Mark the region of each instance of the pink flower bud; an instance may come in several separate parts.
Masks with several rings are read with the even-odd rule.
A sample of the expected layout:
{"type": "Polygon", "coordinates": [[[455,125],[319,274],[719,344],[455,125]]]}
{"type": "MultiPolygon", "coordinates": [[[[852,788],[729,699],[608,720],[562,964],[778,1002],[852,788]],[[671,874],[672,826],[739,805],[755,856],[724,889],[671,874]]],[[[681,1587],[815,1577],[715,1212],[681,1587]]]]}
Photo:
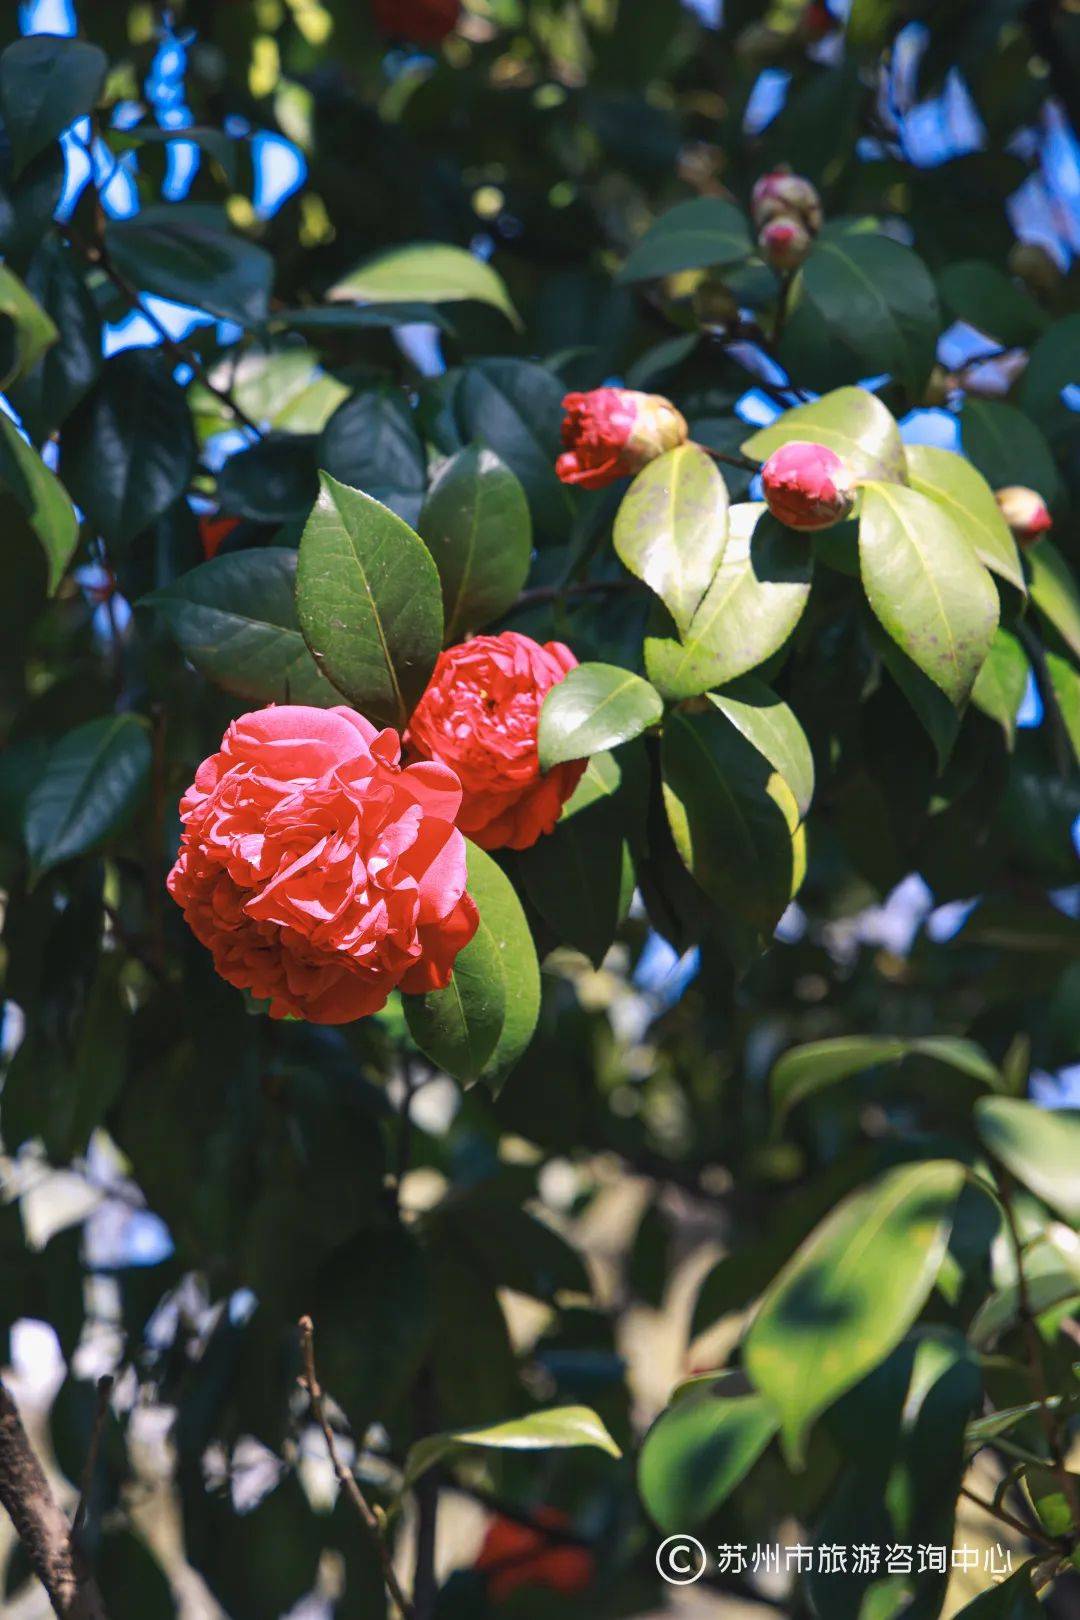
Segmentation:
{"type": "Polygon", "coordinates": [[[618,478],[635,474],[658,456],[686,442],[689,429],[681,413],[664,397],[633,390],[607,387],[584,393],[570,393],[563,399],[564,418],[562,426],[563,453],[556,462],[556,472],[561,481],[591,489],[602,488],[618,478]]]}
{"type": "Polygon", "coordinates": [[[751,208],[754,221],[759,228],[782,216],[792,217],[801,223],[812,236],[820,230],[823,220],[821,200],[815,187],[806,178],[779,169],[763,176],[756,183],[752,191],[751,208]]]}
{"type": "Polygon", "coordinates": [[[830,527],[846,519],[851,513],[854,503],[854,481],[845,463],[829,448],[813,442],[793,441],[780,447],[765,463],[761,473],[766,501],[770,511],[781,523],[794,530],[815,531],[830,527]]]}
{"type": "Polygon", "coordinates": [[[772,220],[761,229],[758,239],[759,248],[763,258],[774,270],[793,271],[803,263],[811,247],[811,235],[801,221],[791,216],[781,216],[772,220]]]}
{"type": "Polygon", "coordinates": [[[1015,538],[1020,545],[1026,547],[1035,544],[1052,526],[1052,519],[1044,500],[1036,491],[1024,486],[1007,486],[995,491],[999,507],[1015,538]]]}

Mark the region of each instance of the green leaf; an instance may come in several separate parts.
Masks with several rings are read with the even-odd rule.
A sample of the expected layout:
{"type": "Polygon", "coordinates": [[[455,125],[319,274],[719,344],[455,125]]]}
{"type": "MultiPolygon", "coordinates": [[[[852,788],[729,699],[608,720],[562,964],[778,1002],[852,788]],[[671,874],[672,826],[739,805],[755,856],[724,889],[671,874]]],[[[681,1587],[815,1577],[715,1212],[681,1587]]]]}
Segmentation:
{"type": "MultiPolygon", "coordinates": [[[[71,502],[61,484],[34,449],[28,445],[8,416],[0,412],[0,512],[13,505],[39,542],[46,558],[48,587],[50,594],[57,589],[78,544],[78,522],[71,502]]],[[[12,524],[8,513],[9,533],[12,524]]]]}
{"type": "Polygon", "coordinates": [[[564,541],[570,510],[567,492],[555,474],[554,465],[559,445],[564,387],[548,370],[532,362],[504,357],[482,360],[466,367],[453,394],[453,412],[461,443],[480,443],[493,450],[524,486],[536,526],[564,541]]]}
{"type": "Polygon", "coordinates": [[[752,247],[746,218],[736,206],[718,198],[698,198],[675,206],[656,220],[633,249],[619,272],[618,282],[625,283],[665,276],[683,270],[732,263],[748,256],[752,247]]]}
{"type": "Polygon", "coordinates": [[[949,514],[968,538],[981,562],[988,568],[1024,592],[1026,588],[1017,546],[989,485],[976,468],[962,456],[933,446],[911,445],[906,451],[910,485],[933,500],[949,514]]]}
{"type": "Polygon", "coordinates": [[[329,707],[341,704],[341,694],[320,672],[300,632],[294,596],[298,554],[288,548],[265,547],[221,555],[199,566],[147,597],[145,602],[159,611],[186,657],[208,679],[239,696],[264,703],[287,702],[329,707]]]}
{"type": "Polygon", "coordinates": [[[517,1451],[531,1451],[591,1447],[617,1459],[623,1454],[600,1418],[589,1408],[581,1406],[564,1406],[534,1413],[529,1416],[490,1426],[430,1436],[414,1444],[407,1455],[402,1490],[411,1489],[427,1470],[460,1450],[474,1448],[517,1451]]]}
{"type": "Polygon", "coordinates": [[[43,241],[28,266],[26,285],[49,315],[59,332],[59,339],[8,392],[31,437],[41,444],[67,417],[92,386],[101,370],[101,321],[73,251],[56,235],[43,241]]]}
{"type": "Polygon", "coordinates": [[[5,265],[0,265],[0,389],[7,390],[11,384],[30,370],[59,336],[55,323],[20,279],[5,265]]]}
{"type": "MultiPolygon", "coordinates": [[[[1050,1535],[1058,1537],[1070,1537],[1073,1530],[1072,1511],[1056,1469],[1029,1465],[1023,1476],[1024,1488],[1039,1521],[1050,1535]]],[[[1073,1471],[1070,1475],[1074,1491],[1080,1490],[1080,1476],[1073,1471]]]]}
{"type": "Polygon", "coordinates": [[[710,701],[774,767],[784,779],[794,795],[801,818],[808,814],[814,791],[814,764],[810,746],[795,714],[764,682],[752,675],[747,675],[709,695],[710,701]]]}
{"type": "Polygon", "coordinates": [[[868,482],[864,489],[859,531],[860,564],[867,597],[880,623],[920,669],[958,706],[965,700],[988,653],[997,624],[999,606],[997,592],[968,541],[947,513],[920,492],[892,484],[868,482]]]}
{"type": "Polygon", "coordinates": [[[1032,419],[1014,406],[1001,401],[980,399],[969,395],[965,400],[960,414],[961,436],[964,453],[987,480],[993,489],[1014,485],[1030,486],[1040,493],[1051,507],[1061,498],[1062,482],[1045,435],[1032,419]]]}
{"type": "Polygon", "coordinates": [[[364,262],[328,290],[327,298],[332,301],[381,304],[386,303],[417,302],[436,305],[447,302],[470,301],[485,303],[502,312],[516,327],[522,325],[501,277],[482,259],[464,249],[446,243],[417,243],[392,249],[364,262]]]}
{"type": "Polygon", "coordinates": [[[916,666],[878,626],[873,625],[873,642],[887,671],[901,691],[926,731],[935,749],[939,774],[943,772],[959,736],[962,716],[938,686],[916,666]]]}
{"type": "Polygon", "coordinates": [[[698,715],[675,711],[665,723],[662,747],[664,802],[675,845],[684,864],[708,897],[768,936],[797,888],[799,861],[793,840],[798,824],[798,808],[791,791],[771,765],[718,708],[698,715]]]}
{"type": "Polygon", "coordinates": [[[809,596],[814,557],[806,538],[782,527],[760,503],[731,508],[729,537],[721,563],[682,640],[648,638],[645,643],[646,673],[664,697],[676,701],[726,684],[763,663],[784,645],[799,621],[809,596]]]}
{"type": "Polygon", "coordinates": [[[806,1433],[817,1416],[882,1362],[897,1345],[923,1309],[946,1249],[955,1206],[965,1181],[962,1166],[947,1160],[902,1165],[842,1201],[797,1251],[767,1291],[745,1342],[745,1366],[755,1385],[780,1414],[786,1450],[796,1464],[803,1459],[806,1433]]]}
{"type": "Polygon", "coordinates": [[[947,266],[939,273],[938,283],[944,301],[953,317],[969,323],[1006,346],[1027,346],[1046,328],[1049,318],[1036,302],[1003,271],[986,261],[965,260],[947,266]]]}
{"type": "Polygon", "coordinates": [[[770,1084],[774,1113],[778,1123],[801,1101],[842,1080],[880,1066],[895,1064],[910,1056],[923,1056],[955,1069],[983,1085],[997,1090],[1002,1078],[983,1050],[975,1043],[956,1037],[931,1037],[919,1039],[874,1035],[829,1038],[797,1047],[784,1054],[773,1067],[770,1084]]]}
{"type": "Polygon", "coordinates": [[[746,455],[762,461],[787,442],[802,440],[823,444],[843,458],[854,477],[903,482],[906,475],[905,450],[896,421],[889,410],[873,393],[858,387],[844,387],[826,394],[819,400],[793,408],[746,440],[741,447],[746,455]]]}
{"type": "Polygon", "coordinates": [[[419,532],[434,557],[442,585],[446,643],[451,644],[469,631],[500,617],[513,605],[527,578],[532,554],[531,516],[521,483],[493,451],[473,444],[453,455],[442,467],[420,512],[419,532]]]}
{"type": "Polygon", "coordinates": [[[980,1100],[975,1113],[977,1131],[986,1149],[1028,1188],[1073,1225],[1080,1224],[1080,1109],[1044,1109],[1033,1103],[1014,1098],[994,1097],[980,1100]]]}
{"type": "Polygon", "coordinates": [[[354,393],[335,410],[323,429],[317,452],[318,465],[339,482],[364,491],[414,527],[420,515],[426,487],[426,453],[414,426],[412,413],[404,396],[390,387],[354,393]]]}
{"type": "Polygon", "coordinates": [[[1031,599],[1038,612],[1057,632],[1075,655],[1080,659],[1080,589],[1070,564],[1052,542],[1045,539],[1029,549],[1027,557],[1030,573],[1029,587],[1031,599]]]}
{"type": "Polygon", "coordinates": [[[317,438],[313,435],[282,432],[269,434],[247,448],[231,455],[217,475],[217,493],[220,504],[226,512],[250,518],[258,522],[281,523],[304,519],[318,495],[317,438]]]}
{"type": "Polygon", "coordinates": [[[303,634],[324,674],[373,722],[403,729],[431,674],[442,643],[442,607],[438,573],[428,550],[405,522],[380,503],[322,473],[318,498],[302,534],[297,572],[297,610],[303,634]]]}
{"type": "Polygon", "coordinates": [[[53,746],[25,807],[24,835],[35,879],[62,862],[93,850],[129,821],[145,791],[149,777],[151,750],[147,727],[139,717],[129,713],[94,719],[68,733],[53,746]]]}
{"type": "Polygon", "coordinates": [[[835,351],[851,353],[853,376],[887,373],[912,395],[920,393],[935,361],[936,345],[942,324],[936,286],[925,264],[911,249],[880,233],[858,232],[826,225],[801,270],[796,297],[813,307],[815,341],[831,351],[828,363],[835,364],[835,351]]]}
{"type": "Polygon", "coordinates": [[[480,921],[476,936],[457,957],[450,985],[444,990],[404,998],[406,1020],[415,1042],[434,1061],[462,1082],[483,1079],[495,1094],[530,1042],[539,1015],[540,985],[535,946],[514,887],[495,861],[472,843],[468,843],[468,891],[478,906],[480,921]]]}
{"type": "Polygon", "coordinates": [[[1044,1620],[1045,1612],[1034,1593],[1031,1576],[1033,1566],[1029,1564],[1018,1570],[1002,1584],[989,1587],[973,1601],[955,1613],[954,1620],[1044,1620]]]}
{"type": "Polygon", "coordinates": [[[582,759],[635,738],[662,718],[663,704],[657,692],[647,681],[623,668],[599,662],[579,665],[549,691],[542,706],[538,732],[538,744],[541,767],[545,771],[562,762],[582,759]]]}
{"type": "Polygon", "coordinates": [[[1080,766],[1080,674],[1066,659],[1055,653],[1045,652],[1046,671],[1053,701],[1056,705],[1064,728],[1069,738],[1075,759],[1080,766]]]}
{"type": "Polygon", "coordinates": [[[727,540],[728,494],[722,475],[708,454],[696,445],[686,444],[657,457],[637,475],[617,511],[613,533],[615,551],[629,571],[650,586],[668,608],[681,635],[686,632],[720,564],[727,540]]]}
{"type": "Polygon", "coordinates": [[[1030,667],[1024,648],[1017,637],[1011,632],[999,627],[972,690],[972,701],[977,708],[1002,727],[1009,749],[1015,745],[1016,720],[1028,683],[1030,667]]]}
{"type": "MultiPolygon", "coordinates": [[[[1025,1301],[1017,1284],[1010,1284],[994,1291],[977,1310],[968,1327],[968,1337],[975,1347],[984,1352],[992,1349],[996,1342],[1020,1320],[1025,1301]]],[[[1026,1277],[1026,1299],[1035,1317],[1071,1301],[1080,1300],[1080,1281],[1075,1270],[1055,1268],[1026,1277]]]]}
{"type": "Polygon", "coordinates": [[[108,64],[104,51],[83,41],[41,34],[18,39],[0,54],[0,111],[12,151],[12,175],[18,177],[27,165],[77,119],[92,110],[102,91],[108,64]]]}
{"type": "Polygon", "coordinates": [[[195,443],[185,395],[172,377],[172,362],[156,350],[133,349],[119,353],[105,363],[99,381],[67,421],[61,447],[61,473],[73,496],[92,524],[112,546],[122,547],[143,531],[185,493],[195,465],[195,443]]]}
{"type": "Polygon", "coordinates": [[[1052,442],[1070,436],[1076,417],[1062,397],[1063,391],[1075,382],[1080,373],[1080,314],[1070,314],[1052,324],[1033,346],[1019,382],[1018,402],[1023,411],[1040,424],[1052,442]]]}
{"type": "Polygon", "coordinates": [[[152,204],[129,218],[110,221],[106,230],[106,249],[115,267],[138,290],[199,307],[219,317],[249,327],[259,325],[267,318],[275,261],[266,250],[230,232],[224,211],[204,204],[152,204]]]}
{"type": "Polygon", "coordinates": [[[64,191],[65,161],[60,145],[53,143],[31,161],[17,180],[12,175],[7,164],[0,182],[0,253],[16,265],[23,266],[53,227],[54,214],[64,191]]]}
{"type": "Polygon", "coordinates": [[[662,1413],[643,1440],[638,1462],[638,1489],[651,1520],[663,1531],[671,1532],[691,1528],[709,1518],[740,1483],[778,1430],[778,1418],[762,1396],[752,1393],[730,1393],[727,1386],[739,1380],[714,1380],[677,1400],[662,1413]]]}

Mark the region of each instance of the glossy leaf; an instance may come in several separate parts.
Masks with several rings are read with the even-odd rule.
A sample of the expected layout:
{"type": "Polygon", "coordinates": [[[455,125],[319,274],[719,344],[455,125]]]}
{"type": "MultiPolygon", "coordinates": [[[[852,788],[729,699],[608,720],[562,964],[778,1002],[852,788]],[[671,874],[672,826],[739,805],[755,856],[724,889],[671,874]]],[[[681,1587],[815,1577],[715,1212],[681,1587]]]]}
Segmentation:
{"type": "Polygon", "coordinates": [[[9,391],[11,400],[35,442],[42,443],[67,417],[92,386],[101,370],[101,321],[73,251],[57,238],[46,238],[32,260],[26,274],[26,285],[54,322],[60,337],[9,391]]]}
{"type": "Polygon", "coordinates": [[[26,443],[8,416],[0,412],[0,513],[6,507],[13,508],[18,517],[8,519],[9,529],[20,521],[29,527],[45,555],[47,566],[47,586],[54,593],[65,573],[78,543],[78,524],[75,512],[64,488],[34,449],[26,443]]]}
{"type": "Polygon", "coordinates": [[[996,1090],[1001,1084],[1000,1075],[983,1050],[973,1042],[953,1037],[910,1038],[875,1035],[832,1038],[799,1046],[782,1055],[773,1068],[770,1084],[776,1118],[782,1119],[796,1104],[836,1083],[879,1066],[897,1063],[909,1056],[922,1056],[957,1070],[979,1084],[996,1090]]]}
{"type": "Polygon", "coordinates": [[[382,503],[415,528],[426,490],[426,456],[405,397],[393,389],[367,389],[353,394],[340,405],[324,426],[317,452],[318,465],[339,482],[360,490],[382,503]]]}
{"type": "Polygon", "coordinates": [[[435,561],[442,585],[446,643],[450,645],[471,629],[479,628],[502,615],[513,605],[528,576],[532,551],[531,517],[521,483],[490,449],[470,445],[449,459],[441,469],[421,510],[418,528],[435,561]]]}
{"type": "Polygon", "coordinates": [[[415,243],[389,250],[363,263],[331,287],[326,296],[334,301],[380,304],[406,301],[437,305],[445,302],[472,301],[484,303],[502,312],[515,325],[521,324],[501,277],[484,260],[462,248],[444,243],[415,243]]]}
{"type": "Polygon", "coordinates": [[[976,1126],[985,1148],[1028,1188],[1073,1224],[1080,1224],[1080,1109],[1045,1109],[1024,1100],[1000,1097],[983,1099],[976,1107],[976,1126]]]}
{"type": "Polygon", "coordinates": [[[1045,539],[1029,550],[1027,559],[1030,571],[1030,597],[1038,612],[1057,632],[1076,657],[1080,658],[1080,586],[1070,564],[1051,541],[1045,539]]]}
{"type": "Polygon", "coordinates": [[[134,714],[121,714],[94,719],[68,733],[53,746],[25,806],[25,839],[35,877],[64,861],[93,850],[129,820],[146,788],[150,772],[151,747],[146,724],[134,714]]]}
{"type": "Polygon", "coordinates": [[[427,1056],[461,1081],[484,1080],[496,1094],[531,1040],[539,1014],[540,996],[539,970],[531,934],[513,886],[495,861],[473,844],[468,843],[468,889],[480,912],[480,926],[472,941],[457,957],[451,984],[444,990],[403,998],[410,1033],[427,1056]]]}
{"type": "Polygon", "coordinates": [[[494,358],[473,363],[464,370],[453,400],[455,426],[462,443],[479,443],[488,446],[518,478],[525,490],[536,525],[563,540],[570,506],[566,491],[553,471],[560,440],[563,387],[549,371],[533,362],[509,358],[494,358]]]}
{"type": "Polygon", "coordinates": [[[860,564],[867,597],[881,624],[910,658],[957,706],[967,698],[991,645],[1000,609],[995,588],[967,539],[946,512],[917,491],[890,484],[871,482],[864,489],[859,531],[860,564]]]}
{"type": "Polygon", "coordinates": [[[982,712],[1001,726],[1011,750],[1016,734],[1016,719],[1030,679],[1030,665],[1022,644],[1012,632],[999,627],[972,691],[972,702],[982,712]]]}
{"type": "Polygon", "coordinates": [[[61,476],[94,527],[114,546],[124,547],[186,492],[195,462],[195,443],[185,397],[172,375],[172,362],[156,350],[130,349],[108,360],[96,385],[68,420],[61,447],[61,476]]]}
{"type": "Polygon", "coordinates": [[[979,559],[985,566],[1023,591],[1026,587],[1015,540],[1001,513],[991,487],[974,466],[963,457],[950,451],[931,446],[911,445],[906,451],[910,485],[933,500],[949,514],[971,542],[979,559]]]}
{"type": "Polygon", "coordinates": [[[281,523],[304,519],[318,495],[317,440],[313,435],[284,432],[271,433],[229,457],[217,477],[217,493],[222,509],[227,513],[267,523],[281,523]]]}
{"type": "Polygon", "coordinates": [[[946,305],[954,317],[967,322],[1004,345],[1020,345],[1026,347],[1046,328],[1049,318],[1036,301],[999,268],[982,260],[965,260],[945,266],[938,276],[939,287],[946,305]]]}
{"type": "Polygon", "coordinates": [[[29,163],[77,119],[91,110],[102,92],[108,63],[104,50],[81,40],[38,34],[16,40],[0,54],[0,111],[12,151],[12,173],[17,178],[29,163]]]}
{"type": "Polygon", "coordinates": [[[710,456],[696,445],[686,444],[657,457],[638,474],[618,509],[613,534],[615,551],[629,571],[649,585],[666,605],[681,635],[686,632],[718,568],[727,542],[728,496],[724,480],[710,456]]]}
{"type": "Polygon", "coordinates": [[[161,614],[186,657],[208,678],[226,690],[260,702],[287,702],[329,707],[340,704],[343,696],[320,672],[301,634],[294,600],[297,554],[288,548],[265,547],[221,555],[192,570],[145,599],[161,614]]]}
{"type": "Polygon", "coordinates": [[[955,1620],[1044,1620],[1045,1611],[1035,1595],[1032,1583],[1032,1565],[1025,1565],[1001,1584],[990,1586],[962,1609],[955,1612],[955,1620]]]}
{"type": "Polygon", "coordinates": [[[607,664],[590,663],[577,666],[546,695],[541,712],[538,733],[539,756],[543,771],[565,761],[581,759],[630,740],[661,720],[664,705],[652,685],[628,670],[607,664]]]}
{"type": "Polygon", "coordinates": [[[403,1489],[410,1489],[428,1469],[460,1450],[472,1448],[517,1451],[537,1451],[586,1447],[595,1448],[618,1460],[622,1453],[602,1421],[589,1407],[563,1406],[487,1427],[431,1436],[416,1443],[410,1450],[406,1459],[403,1489]]]}
{"type": "Polygon", "coordinates": [[[442,644],[442,606],[438,574],[429,552],[406,523],[380,503],[323,473],[318,498],[306,524],[300,546],[297,573],[297,610],[303,634],[322,672],[372,721],[403,729],[428,680],[442,644]]]}
{"type": "Polygon", "coordinates": [[[660,1529],[669,1532],[692,1528],[710,1517],[740,1483],[778,1430],[777,1416],[762,1396],[754,1393],[729,1393],[724,1383],[714,1379],[684,1395],[662,1413],[644,1439],[638,1461],[638,1489],[650,1517],[660,1529]]]}
{"type": "Polygon", "coordinates": [[[823,444],[841,456],[854,476],[902,482],[906,475],[905,449],[894,417],[876,396],[863,388],[844,387],[826,394],[819,400],[793,408],[743,442],[744,454],[762,461],[787,442],[804,440],[823,444]]]}
{"type": "Polygon", "coordinates": [[[624,283],[665,276],[679,271],[732,263],[746,257],[752,249],[746,217],[734,205],[719,198],[698,198],[675,206],[656,220],[630,253],[617,278],[624,283]]]}
{"type": "Polygon", "coordinates": [[[960,413],[963,451],[994,489],[1016,484],[1035,488],[1051,506],[1061,494],[1061,479],[1045,436],[1038,425],[1014,405],[1001,401],[967,396],[960,413]]]}
{"type": "Polygon", "coordinates": [[[889,675],[901,691],[924,728],[934,747],[939,775],[943,772],[951,756],[960,732],[962,716],[942,691],[876,624],[872,640],[876,650],[889,675]]]}
{"type": "Polygon", "coordinates": [[[267,316],[274,271],[273,257],[264,249],[230,231],[223,211],[201,204],[153,204],[129,218],[111,221],[106,232],[106,248],[114,265],[136,289],[205,309],[220,318],[248,326],[258,326],[267,316]]]}
{"type": "Polygon", "coordinates": [[[1057,708],[1063,728],[1068,737],[1076,762],[1080,766],[1080,672],[1066,659],[1053,652],[1046,652],[1045,664],[1053,701],[1057,708]]]}
{"type": "Polygon", "coordinates": [[[670,639],[648,638],[645,644],[646,673],[663,696],[674,701],[728,683],[763,663],[782,647],[798,623],[808,599],[814,558],[806,538],[784,528],[758,504],[732,507],[730,533],[722,561],[681,642],[670,639]]]}
{"type": "Polygon", "coordinates": [[[888,1172],[876,1182],[843,1200],[798,1250],[766,1292],[745,1343],[745,1365],[755,1385],[779,1412],[786,1450],[796,1463],[804,1457],[806,1433],[816,1417],[886,1358],[920,1314],[945,1252],[957,1200],[965,1180],[960,1165],[941,1160],[904,1165],[888,1172]]]}
{"type": "Polygon", "coordinates": [[[0,265],[0,388],[6,390],[36,364],[44,353],[56,342],[59,335],[55,324],[25,284],[5,265],[0,265]]]}
{"type": "Polygon", "coordinates": [[[756,676],[747,675],[710,694],[710,701],[773,766],[782,776],[795,797],[800,816],[805,817],[809,811],[814,791],[814,762],[808,741],[793,710],[756,676]]]}

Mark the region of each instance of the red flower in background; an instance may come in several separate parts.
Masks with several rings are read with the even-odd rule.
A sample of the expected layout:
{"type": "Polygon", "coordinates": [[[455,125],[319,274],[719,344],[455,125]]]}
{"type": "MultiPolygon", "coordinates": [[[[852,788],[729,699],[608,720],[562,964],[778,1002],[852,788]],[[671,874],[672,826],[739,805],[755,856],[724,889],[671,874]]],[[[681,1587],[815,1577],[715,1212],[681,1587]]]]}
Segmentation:
{"type": "Polygon", "coordinates": [[[664,397],[627,389],[604,387],[585,393],[569,393],[563,400],[564,417],[561,434],[565,452],[557,459],[556,472],[561,481],[591,489],[602,488],[620,477],[636,474],[651,460],[687,441],[688,427],[680,412],[664,397]]]}
{"type": "Polygon", "coordinates": [[[463,797],[457,825],[483,849],[530,847],[541,836],[552,831],[565,801],[572,795],[588,762],[566,762],[541,775],[537,742],[540,709],[547,692],[578,664],[572,652],[559,642],[542,645],[514,631],[497,635],[479,636],[442,652],[427,688],[411,718],[405,740],[411,754],[443,762],[460,780],[463,797]]]}
{"type": "Polygon", "coordinates": [[[376,23],[387,34],[407,40],[419,45],[438,46],[456,27],[462,11],[461,0],[372,0],[372,8],[376,23]]]}
{"type": "Polygon", "coordinates": [[[545,1534],[544,1529],[527,1526],[500,1515],[492,1519],[474,1568],[487,1576],[488,1593],[493,1602],[500,1604],[521,1588],[545,1588],[566,1596],[581,1594],[589,1589],[595,1575],[595,1556],[588,1548],[559,1540],[557,1532],[568,1527],[568,1518],[557,1510],[544,1508],[535,1513],[536,1525],[550,1528],[554,1535],[545,1534]]]}
{"type": "Polygon", "coordinates": [[[205,559],[210,560],[216,556],[222,543],[239,525],[241,521],[237,516],[213,516],[203,515],[198,520],[198,531],[205,559]]]}
{"type": "Polygon", "coordinates": [[[297,1016],[315,1023],[340,1024],[380,1010],[394,987],[417,994],[447,985],[456,955],[475,933],[479,914],[467,893],[465,841],[453,824],[462,796],[454,773],[435,762],[399,767],[400,739],[393,729],[380,731],[351,709],[282,705],[246,714],[230,724],[219,751],[201,764],[179,807],[185,832],[167,885],[195,935],[213,954],[216,971],[231,984],[269,1002],[271,1017],[297,1016]]]}

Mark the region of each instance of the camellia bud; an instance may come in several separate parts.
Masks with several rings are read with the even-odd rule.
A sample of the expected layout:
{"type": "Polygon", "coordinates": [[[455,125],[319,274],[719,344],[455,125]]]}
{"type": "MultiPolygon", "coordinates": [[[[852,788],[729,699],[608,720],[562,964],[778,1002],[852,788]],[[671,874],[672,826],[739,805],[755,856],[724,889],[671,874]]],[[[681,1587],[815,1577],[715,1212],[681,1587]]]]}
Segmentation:
{"type": "Polygon", "coordinates": [[[831,527],[850,516],[854,503],[854,481],[845,463],[835,452],[820,443],[793,441],[782,446],[769,457],[761,471],[765,499],[771,513],[784,525],[794,530],[815,531],[831,527]]]}
{"type": "Polygon", "coordinates": [[[608,387],[566,395],[563,402],[562,440],[565,452],[557,459],[556,472],[561,481],[592,489],[604,487],[619,477],[633,475],[656,457],[686,442],[689,429],[683,416],[665,397],[627,389],[608,387]]]}
{"type": "Polygon", "coordinates": [[[780,217],[793,218],[802,223],[811,236],[817,234],[823,222],[823,213],[820,197],[812,183],[803,177],[780,169],[761,176],[754,186],[751,199],[751,209],[754,222],[759,228],[780,217]]]}
{"type": "Polygon", "coordinates": [[[1006,486],[995,492],[999,507],[1015,538],[1020,545],[1026,547],[1035,544],[1052,526],[1052,519],[1043,497],[1032,489],[1024,486],[1006,486]]]}
{"type": "Polygon", "coordinates": [[[801,221],[794,217],[782,216],[773,219],[762,228],[758,237],[758,244],[762,257],[773,269],[781,271],[793,271],[800,267],[810,250],[812,239],[809,232],[801,221]]]}

